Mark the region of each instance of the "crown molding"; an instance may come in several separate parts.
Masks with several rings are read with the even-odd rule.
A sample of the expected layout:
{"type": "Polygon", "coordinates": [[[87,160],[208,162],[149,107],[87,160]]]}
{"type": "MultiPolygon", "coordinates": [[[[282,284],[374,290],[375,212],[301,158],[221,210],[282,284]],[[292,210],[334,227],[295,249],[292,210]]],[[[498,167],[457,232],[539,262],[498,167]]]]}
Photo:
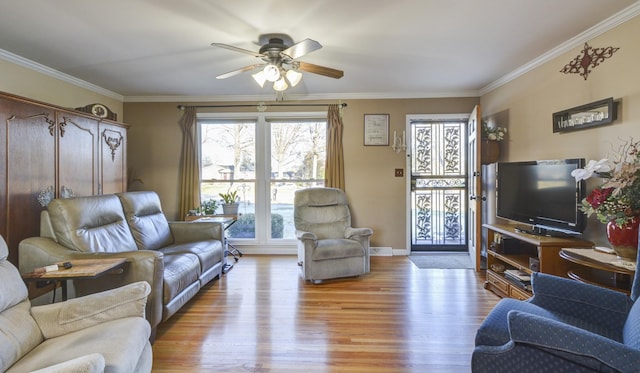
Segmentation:
{"type": "Polygon", "coordinates": [[[538,67],[572,50],[577,47],[581,47],[586,42],[618,26],[640,14],[640,0],[614,15],[590,28],[574,37],[562,43],[554,48],[496,80],[479,90],[480,95],[486,94],[538,67]]]}
{"type": "Polygon", "coordinates": [[[12,53],[6,50],[0,49],[0,59],[6,60],[19,66],[27,68],[62,81],[91,91],[120,101],[124,101],[124,96],[96,85],[77,78],[28,59],[12,53]]]}
{"type": "MultiPolygon", "coordinates": [[[[341,93],[311,94],[298,94],[284,95],[284,101],[290,101],[328,100],[343,99],[410,99],[433,98],[450,98],[473,97],[479,97],[479,90],[469,90],[467,91],[443,92],[438,92],[392,93],[341,93]]],[[[276,101],[276,96],[275,95],[226,95],[204,96],[126,96],[123,102],[221,102],[266,101],[276,101]]]]}
{"type": "MultiPolygon", "coordinates": [[[[333,100],[337,97],[344,99],[396,99],[429,98],[477,97],[484,95],[567,52],[635,17],[640,14],[640,0],[614,15],[572,38],[478,90],[474,90],[451,92],[410,92],[350,93],[312,94],[293,94],[284,96],[286,100],[322,100],[329,99],[333,100]]],[[[36,62],[4,50],[0,48],[0,58],[15,64],[35,71],[62,81],[123,102],[179,102],[183,101],[194,102],[202,101],[206,102],[215,101],[225,102],[230,101],[275,101],[275,95],[255,95],[247,96],[241,95],[219,96],[125,96],[61,72],[36,62]]]]}

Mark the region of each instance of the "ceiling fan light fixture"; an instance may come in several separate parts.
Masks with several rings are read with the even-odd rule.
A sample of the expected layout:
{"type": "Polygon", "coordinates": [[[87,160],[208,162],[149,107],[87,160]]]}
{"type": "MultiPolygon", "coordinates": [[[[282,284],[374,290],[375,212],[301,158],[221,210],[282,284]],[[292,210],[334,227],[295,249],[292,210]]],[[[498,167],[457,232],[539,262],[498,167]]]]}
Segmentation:
{"type": "Polygon", "coordinates": [[[261,86],[259,87],[264,87],[264,85],[267,79],[266,79],[264,71],[260,71],[252,75],[253,79],[261,86]]]}
{"type": "Polygon", "coordinates": [[[280,79],[274,82],[273,87],[274,90],[280,92],[285,90],[288,88],[288,84],[286,82],[284,78],[280,78],[280,79]]]}
{"type": "Polygon", "coordinates": [[[302,74],[294,70],[287,70],[286,74],[285,75],[292,87],[294,87],[300,82],[302,78],[302,74]]]}
{"type": "Polygon", "coordinates": [[[278,67],[276,65],[272,64],[268,64],[263,70],[264,75],[266,79],[267,80],[271,82],[276,82],[279,78],[280,80],[280,71],[278,67]]]}

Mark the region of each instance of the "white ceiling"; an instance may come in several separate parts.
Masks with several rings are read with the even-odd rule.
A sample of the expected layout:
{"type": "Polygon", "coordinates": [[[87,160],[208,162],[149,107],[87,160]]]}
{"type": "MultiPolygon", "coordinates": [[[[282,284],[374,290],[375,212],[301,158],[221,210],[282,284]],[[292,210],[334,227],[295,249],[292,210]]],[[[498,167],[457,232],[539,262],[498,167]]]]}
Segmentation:
{"type": "Polygon", "coordinates": [[[266,33],[287,33],[297,42],[309,37],[321,43],[324,48],[302,57],[303,61],[343,70],[345,76],[339,80],[307,73],[297,87],[288,90],[285,99],[333,98],[409,98],[477,95],[524,71],[546,58],[576,47],[630,17],[640,14],[638,1],[631,0],[248,0],[0,0],[0,58],[27,65],[51,74],[90,83],[125,101],[184,99],[231,100],[276,97],[270,87],[260,88],[247,73],[218,81],[215,76],[257,62],[253,56],[209,46],[213,41],[257,51],[258,35],[266,33]]]}

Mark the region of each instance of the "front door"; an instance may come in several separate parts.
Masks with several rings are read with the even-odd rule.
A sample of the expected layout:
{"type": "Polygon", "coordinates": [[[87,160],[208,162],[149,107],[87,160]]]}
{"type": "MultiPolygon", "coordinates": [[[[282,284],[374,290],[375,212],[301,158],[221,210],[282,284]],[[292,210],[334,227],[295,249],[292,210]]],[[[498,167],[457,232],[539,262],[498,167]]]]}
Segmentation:
{"type": "Polygon", "coordinates": [[[467,191],[466,118],[438,119],[409,118],[411,138],[411,156],[410,160],[411,184],[411,251],[467,251],[467,191]]]}
{"type": "Polygon", "coordinates": [[[481,148],[481,131],[480,126],[481,122],[480,111],[480,107],[476,106],[469,117],[468,124],[468,140],[467,144],[469,157],[468,158],[469,170],[468,174],[469,196],[469,227],[468,244],[470,257],[472,262],[472,266],[476,271],[480,271],[481,262],[480,258],[482,220],[481,211],[482,193],[481,172],[481,148]]]}

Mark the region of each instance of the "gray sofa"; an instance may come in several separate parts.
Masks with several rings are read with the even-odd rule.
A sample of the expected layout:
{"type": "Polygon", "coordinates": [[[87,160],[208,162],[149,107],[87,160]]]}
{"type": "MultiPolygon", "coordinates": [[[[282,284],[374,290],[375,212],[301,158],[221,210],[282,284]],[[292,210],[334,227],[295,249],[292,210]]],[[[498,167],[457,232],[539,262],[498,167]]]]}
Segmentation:
{"type": "Polygon", "coordinates": [[[97,279],[75,280],[73,284],[77,296],[85,295],[139,281],[146,281],[152,286],[147,305],[146,316],[153,329],[162,321],[166,320],[195,295],[204,284],[221,276],[224,258],[223,239],[223,227],[221,223],[209,222],[168,222],[162,211],[159,196],[154,192],[145,191],[116,194],[52,200],[41,216],[41,236],[24,239],[19,245],[19,268],[22,273],[31,272],[35,268],[70,259],[121,257],[128,258],[122,275],[108,275],[97,279]]]}
{"type": "Polygon", "coordinates": [[[152,349],[149,341],[151,329],[144,317],[146,300],[151,288],[146,282],[136,282],[123,287],[59,303],[32,307],[27,297],[27,289],[16,268],[7,259],[8,251],[4,238],[0,238],[0,372],[14,373],[23,372],[53,373],[72,372],[141,372],[150,372],[152,368],[152,349]]]}

